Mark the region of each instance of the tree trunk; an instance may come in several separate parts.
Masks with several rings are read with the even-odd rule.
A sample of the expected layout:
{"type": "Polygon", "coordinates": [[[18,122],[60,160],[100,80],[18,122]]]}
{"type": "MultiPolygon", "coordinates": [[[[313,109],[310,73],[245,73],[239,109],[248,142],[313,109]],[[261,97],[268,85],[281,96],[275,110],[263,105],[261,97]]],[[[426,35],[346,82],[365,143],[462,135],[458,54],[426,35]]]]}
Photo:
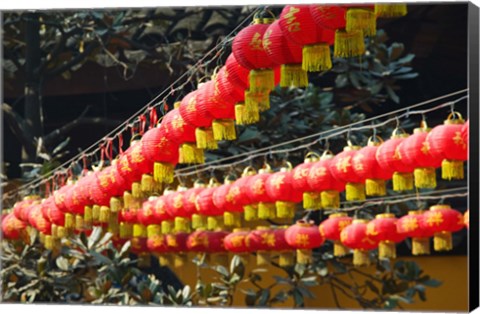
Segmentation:
{"type": "MultiPolygon", "coordinates": [[[[30,138],[39,139],[43,134],[43,124],[41,104],[41,94],[40,96],[41,82],[40,74],[38,72],[41,61],[40,36],[40,28],[39,17],[37,13],[32,12],[26,14],[26,74],[25,90],[24,117],[25,122],[24,129],[26,135],[30,138]]],[[[22,163],[31,163],[36,161],[36,150],[24,146],[22,150],[22,163]]],[[[28,169],[22,168],[22,176],[28,169]]]]}

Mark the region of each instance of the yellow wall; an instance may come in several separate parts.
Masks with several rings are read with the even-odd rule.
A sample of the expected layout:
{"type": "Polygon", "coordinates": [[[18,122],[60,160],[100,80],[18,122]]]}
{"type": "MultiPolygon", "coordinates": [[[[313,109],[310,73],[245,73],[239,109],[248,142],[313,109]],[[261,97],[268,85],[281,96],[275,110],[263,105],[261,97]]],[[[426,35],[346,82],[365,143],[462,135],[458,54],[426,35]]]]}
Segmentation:
{"type": "MultiPolygon", "coordinates": [[[[401,304],[406,309],[411,310],[454,311],[467,311],[468,305],[468,279],[467,256],[452,256],[438,257],[427,256],[423,257],[411,257],[402,259],[417,262],[421,269],[432,278],[439,280],[443,283],[439,288],[428,287],[426,291],[427,302],[420,301],[416,295],[414,304],[401,304]]],[[[329,309],[333,308],[337,308],[329,286],[325,285],[310,288],[316,297],[314,300],[306,299],[306,304],[307,308],[329,309]]],[[[181,270],[174,269],[178,277],[186,284],[195,287],[197,276],[197,271],[196,266],[191,263],[187,263],[181,270]]],[[[245,296],[239,289],[255,288],[250,282],[242,282],[239,286],[234,297],[234,307],[241,307],[245,306],[244,300],[245,296]]],[[[273,282],[273,275],[284,276],[284,272],[274,267],[269,267],[266,272],[259,273],[265,279],[261,284],[264,288],[273,282]]],[[[360,308],[356,302],[338,294],[339,301],[343,308],[348,309],[358,309],[360,308]]],[[[208,269],[201,269],[200,274],[204,282],[212,282],[215,278],[215,273],[208,269]]],[[[246,274],[256,267],[254,256],[249,256],[246,270],[246,274]]],[[[293,304],[292,300],[289,300],[280,307],[292,308],[293,304]]],[[[364,268],[361,270],[374,272],[374,268],[364,268]]],[[[277,287],[273,292],[273,294],[277,292],[282,287],[277,287]]]]}

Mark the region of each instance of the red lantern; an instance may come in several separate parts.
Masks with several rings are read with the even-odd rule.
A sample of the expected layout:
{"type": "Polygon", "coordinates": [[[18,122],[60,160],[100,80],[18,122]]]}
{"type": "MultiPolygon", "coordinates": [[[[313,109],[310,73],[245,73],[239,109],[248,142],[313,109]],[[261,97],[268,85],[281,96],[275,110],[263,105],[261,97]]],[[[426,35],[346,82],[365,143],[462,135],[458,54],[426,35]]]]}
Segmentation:
{"type": "Polygon", "coordinates": [[[430,148],[430,154],[435,158],[439,158],[443,159],[442,164],[442,178],[446,180],[459,179],[464,179],[464,168],[463,161],[468,160],[468,145],[462,136],[462,130],[464,121],[459,113],[456,112],[449,115],[449,117],[444,122],[444,124],[433,128],[427,137],[427,142],[430,148]]]}
{"type": "Polygon", "coordinates": [[[430,254],[430,239],[434,234],[434,232],[430,231],[427,226],[425,216],[423,215],[424,211],[420,210],[415,211],[409,211],[407,215],[402,217],[398,219],[397,224],[397,229],[398,233],[402,234],[407,237],[412,237],[412,254],[417,255],[430,254]]]}
{"type": "Polygon", "coordinates": [[[309,174],[311,169],[320,158],[317,154],[309,152],[305,157],[304,162],[293,169],[293,177],[292,186],[295,190],[303,193],[303,207],[306,209],[321,209],[321,200],[320,193],[313,190],[310,186],[308,182],[309,174]]]}
{"type": "Polygon", "coordinates": [[[192,228],[195,229],[204,227],[204,222],[202,216],[198,214],[196,207],[196,199],[198,195],[205,189],[206,185],[201,181],[197,180],[194,184],[193,188],[188,189],[184,193],[183,201],[184,201],[183,207],[185,212],[191,217],[192,223],[192,228]]]}
{"type": "MultiPolygon", "coordinates": [[[[65,222],[65,213],[64,213],[58,209],[58,208],[55,204],[54,198],[52,196],[48,198],[42,203],[42,213],[45,218],[51,223],[52,227],[52,233],[55,237],[59,237],[58,234],[58,229],[59,227],[64,228],[65,222]]],[[[61,234],[62,236],[65,234],[61,234]]]]}
{"type": "Polygon", "coordinates": [[[152,237],[148,237],[146,244],[148,251],[158,254],[165,254],[168,250],[166,240],[164,235],[153,235],[152,237]]]}
{"type": "Polygon", "coordinates": [[[458,211],[453,209],[448,205],[436,205],[430,207],[430,210],[424,213],[427,229],[434,232],[434,251],[448,251],[453,249],[452,240],[452,232],[456,232],[464,228],[464,216],[458,211]]]}
{"type": "Polygon", "coordinates": [[[365,45],[363,36],[363,32],[359,29],[347,32],[345,29],[346,25],[346,18],[347,8],[342,5],[328,5],[316,4],[310,6],[310,13],[313,19],[318,26],[334,31],[335,31],[334,48],[334,57],[341,57],[345,58],[359,56],[363,55],[365,52],[365,45]]]}
{"type": "Polygon", "coordinates": [[[187,248],[191,251],[201,253],[209,253],[208,257],[210,260],[210,262],[217,263],[225,265],[227,260],[226,252],[227,252],[224,246],[224,239],[229,233],[225,231],[211,231],[197,230],[189,235],[187,239],[187,248]]]}
{"type": "Polygon", "coordinates": [[[352,224],[344,228],[340,235],[340,237],[342,244],[354,250],[353,257],[353,265],[358,266],[369,265],[371,261],[370,260],[369,251],[377,247],[378,243],[370,237],[367,233],[367,227],[368,221],[363,219],[353,219],[352,224]]]}
{"type": "Polygon", "coordinates": [[[152,162],[154,162],[153,169],[153,177],[155,181],[162,183],[173,183],[173,178],[174,168],[178,161],[178,153],[179,151],[178,144],[168,138],[164,127],[160,126],[161,127],[156,127],[149,130],[142,136],[142,147],[144,156],[152,162]]]}
{"type": "Polygon", "coordinates": [[[180,232],[181,233],[169,234],[165,236],[167,248],[168,252],[174,254],[174,267],[178,268],[184,266],[187,260],[186,252],[188,251],[187,244],[187,240],[189,236],[188,233],[180,232]]]}
{"type": "Polygon", "coordinates": [[[294,257],[294,252],[295,248],[288,243],[285,236],[288,226],[281,226],[274,230],[275,239],[275,243],[273,251],[279,253],[279,257],[278,261],[280,266],[284,267],[291,266],[295,264],[294,257]]]}
{"type": "Polygon", "coordinates": [[[165,127],[166,137],[180,145],[179,154],[179,163],[204,163],[204,150],[197,148],[196,142],[195,127],[192,125],[187,124],[180,114],[179,109],[173,109],[164,116],[162,123],[165,127]]]}
{"type": "Polygon", "coordinates": [[[287,167],[281,168],[279,172],[273,174],[266,180],[265,187],[267,193],[275,202],[276,210],[276,216],[280,218],[293,218],[295,213],[296,203],[301,202],[303,198],[303,194],[302,191],[298,191],[293,188],[293,173],[291,164],[289,162],[287,167]]]}
{"type": "Polygon", "coordinates": [[[256,252],[257,260],[257,265],[268,265],[270,262],[270,251],[275,249],[276,240],[274,231],[275,230],[265,226],[258,226],[256,230],[250,232],[247,237],[248,242],[252,251],[256,252]]]}
{"type": "Polygon", "coordinates": [[[393,187],[393,191],[398,191],[413,190],[413,177],[414,167],[404,162],[405,157],[400,152],[399,146],[409,135],[405,133],[396,133],[400,130],[395,129],[390,139],[381,144],[377,150],[376,157],[379,165],[385,170],[394,172],[392,177],[393,187]]]}
{"type": "Polygon", "coordinates": [[[146,226],[147,239],[149,239],[154,236],[161,234],[161,226],[160,223],[162,222],[155,217],[155,206],[157,201],[157,197],[150,197],[148,201],[143,202],[142,206],[137,212],[137,220],[141,225],[146,226]]]}
{"type": "Polygon", "coordinates": [[[321,157],[319,161],[314,163],[311,168],[308,177],[308,184],[313,191],[320,192],[321,204],[322,208],[329,209],[340,208],[340,200],[339,193],[345,190],[345,183],[336,179],[332,174],[331,168],[333,168],[332,164],[334,156],[328,149],[321,157]]]}
{"type": "Polygon", "coordinates": [[[224,238],[224,246],[227,251],[232,252],[237,255],[242,259],[244,263],[247,263],[248,253],[252,252],[249,241],[248,242],[249,228],[236,228],[224,238]]]}
{"type": "MultiPolygon", "coordinates": [[[[15,203],[14,207],[13,208],[13,213],[17,219],[18,219],[26,223],[28,223],[28,211],[25,210],[30,207],[30,205],[35,203],[39,203],[40,201],[40,197],[35,195],[30,195],[32,196],[28,196],[24,197],[22,201],[15,203]]],[[[64,192],[61,194],[59,195],[64,195],[64,192]]],[[[65,191],[66,187],[63,191],[65,191]]],[[[60,196],[57,197],[60,198],[60,196]]],[[[57,192],[56,190],[55,193],[57,192]]]]}
{"type": "Polygon", "coordinates": [[[333,44],[335,34],[332,30],[318,26],[310,13],[310,9],[309,5],[286,5],[282,11],[279,18],[279,23],[284,35],[292,42],[303,47],[302,52],[302,67],[304,71],[315,72],[329,70],[332,66],[329,46],[333,44]]]}
{"type": "Polygon", "coordinates": [[[23,221],[18,219],[12,212],[2,217],[1,226],[2,234],[4,238],[12,240],[17,240],[21,238],[26,238],[26,230],[27,224],[23,221]]]}
{"type": "MultiPolygon", "coordinates": [[[[29,212],[28,221],[30,224],[32,226],[40,232],[44,234],[45,235],[51,235],[51,225],[50,221],[45,218],[42,213],[42,205],[40,204],[34,204],[36,205],[31,205],[31,209],[29,212]]],[[[46,244],[47,249],[51,249],[53,247],[47,247],[48,245],[46,244]]]]}
{"type": "Polygon", "coordinates": [[[191,215],[185,211],[184,206],[184,194],[187,188],[182,186],[178,186],[177,191],[166,196],[166,209],[170,216],[174,217],[174,232],[190,232],[190,221],[191,215]]]}
{"type": "MultiPolygon", "coordinates": [[[[136,167],[132,164],[132,160],[131,156],[134,146],[140,142],[136,141],[133,141],[130,147],[124,152],[120,155],[116,164],[117,170],[120,175],[124,178],[126,184],[131,186],[133,182],[137,182],[141,180],[142,174],[141,169],[136,167]]],[[[137,146],[136,151],[142,146],[137,146]]],[[[131,187],[127,190],[131,190],[131,187]]]]}
{"type": "Polygon", "coordinates": [[[249,187],[248,184],[249,181],[256,172],[254,168],[250,167],[246,167],[242,173],[242,177],[236,180],[232,185],[231,190],[232,202],[238,206],[243,207],[244,217],[246,221],[256,220],[258,218],[257,213],[258,208],[250,198],[247,191],[249,187]]]}
{"type": "Polygon", "coordinates": [[[430,129],[426,126],[425,122],[422,122],[422,127],[414,129],[414,134],[405,139],[399,146],[399,152],[403,158],[405,164],[415,168],[414,172],[415,186],[418,188],[429,188],[431,189],[436,187],[436,173],[435,169],[441,166],[442,158],[436,158],[430,154],[430,148],[426,139],[429,133],[430,129]]]}
{"type": "Polygon", "coordinates": [[[321,234],[318,227],[311,221],[307,221],[301,220],[296,222],[296,224],[288,228],[285,233],[285,239],[289,245],[297,249],[297,262],[301,264],[308,264],[312,262],[312,249],[321,246],[325,240],[325,238],[321,234]]]}
{"type": "Polygon", "coordinates": [[[155,224],[161,225],[161,231],[163,234],[167,234],[171,232],[171,220],[175,218],[168,213],[167,208],[167,202],[166,195],[168,195],[169,194],[164,194],[164,195],[157,198],[154,202],[154,218],[155,224]]]}
{"type": "Polygon", "coordinates": [[[267,167],[259,170],[259,174],[253,176],[247,181],[246,186],[246,193],[252,203],[250,204],[258,204],[258,219],[274,219],[276,216],[275,200],[267,193],[266,186],[266,182],[271,175],[272,175],[271,171],[270,166],[267,165],[267,167]]]}
{"type": "Polygon", "coordinates": [[[367,224],[367,235],[375,241],[379,243],[378,248],[378,253],[379,258],[383,259],[388,258],[396,258],[396,249],[395,245],[405,239],[405,235],[397,231],[397,219],[394,214],[388,213],[384,213],[376,215],[375,219],[371,221],[367,224]]]}
{"type": "MultiPolygon", "coordinates": [[[[57,190],[53,193],[56,206],[63,212],[67,212],[67,207],[65,203],[65,201],[66,195],[69,189],[73,187],[73,183],[70,179],[67,184],[67,185],[62,186],[61,188],[57,190]]],[[[24,221],[23,217],[16,217],[24,221]]]]}
{"type": "Polygon", "coordinates": [[[469,229],[469,210],[467,210],[464,214],[464,222],[467,229],[469,229]]]}
{"type": "Polygon", "coordinates": [[[240,187],[233,185],[234,181],[228,178],[226,178],[223,185],[218,187],[214,192],[212,196],[214,205],[223,211],[224,221],[225,226],[230,226],[241,227],[241,218],[243,215],[243,205],[236,203],[236,199],[240,193],[240,187]]]}
{"type": "Polygon", "coordinates": [[[288,39],[283,33],[278,20],[275,20],[268,28],[263,37],[263,46],[269,57],[271,59],[277,64],[281,64],[281,72],[280,87],[287,87],[294,86],[297,87],[306,87],[308,84],[308,76],[306,70],[302,69],[302,46],[295,43],[288,39]]]}
{"type": "Polygon", "coordinates": [[[217,181],[213,177],[210,181],[209,186],[202,191],[197,195],[196,202],[196,207],[199,214],[203,216],[207,216],[207,226],[209,230],[214,230],[222,227],[224,209],[218,208],[215,204],[213,199],[213,195],[219,185],[217,181]]]}
{"type": "Polygon", "coordinates": [[[359,161],[355,166],[353,161],[361,147],[357,146],[354,146],[350,144],[344,148],[343,151],[334,157],[330,166],[330,171],[335,179],[341,181],[346,182],[345,195],[347,201],[361,201],[365,200],[365,179],[360,176],[356,173],[356,169],[360,170],[365,166],[359,161]]]}
{"type": "Polygon", "coordinates": [[[382,196],[386,195],[385,179],[386,180],[392,179],[393,172],[387,169],[381,167],[376,159],[376,153],[380,144],[383,143],[383,139],[378,138],[379,141],[375,141],[370,138],[367,146],[359,150],[352,159],[352,165],[355,173],[360,179],[365,181],[365,191],[367,196],[382,196]]]}
{"type": "Polygon", "coordinates": [[[334,214],[330,214],[328,219],[324,220],[319,226],[319,230],[322,236],[329,240],[333,241],[334,247],[333,252],[334,256],[343,256],[348,254],[348,249],[341,243],[340,239],[340,235],[343,229],[347,226],[351,224],[353,219],[350,217],[348,217],[346,213],[336,213],[334,214]]]}

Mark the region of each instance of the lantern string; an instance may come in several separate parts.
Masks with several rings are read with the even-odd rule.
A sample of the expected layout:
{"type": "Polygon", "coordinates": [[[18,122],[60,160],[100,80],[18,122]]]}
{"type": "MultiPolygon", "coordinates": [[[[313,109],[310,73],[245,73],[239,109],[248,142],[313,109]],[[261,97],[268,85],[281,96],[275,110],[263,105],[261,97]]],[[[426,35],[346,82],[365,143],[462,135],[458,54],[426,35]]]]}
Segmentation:
{"type": "MultiPolygon", "coordinates": [[[[115,138],[124,132],[128,129],[132,121],[138,120],[139,115],[143,113],[148,113],[149,108],[158,106],[163,107],[163,114],[168,110],[166,103],[167,98],[176,91],[180,91],[191,82],[195,75],[201,68],[205,68],[221,55],[217,51],[227,49],[225,43],[230,42],[235,34],[251,19],[258,10],[254,10],[229,33],[225,36],[223,40],[208,51],[191,67],[180,76],[169,86],[157,95],[143,107],[111,131],[105,136],[85,149],[82,154],[77,155],[51,171],[50,173],[60,172],[64,173],[68,173],[68,169],[80,159],[83,155],[92,156],[96,154],[100,151],[99,144],[107,137],[115,138]],[[206,60],[215,52],[214,57],[209,60],[206,60]]],[[[31,181],[4,195],[1,199],[5,200],[15,198],[22,194],[21,191],[26,191],[31,190],[45,183],[51,176],[51,174],[46,174],[31,181]]]]}
{"type": "MultiPolygon", "coordinates": [[[[222,169],[247,162],[259,157],[264,157],[265,161],[268,155],[272,160],[274,154],[283,154],[294,151],[306,149],[318,143],[322,140],[327,140],[331,138],[337,137],[347,132],[364,130],[365,129],[375,129],[388,124],[393,121],[397,121],[397,119],[404,118],[405,114],[399,115],[373,125],[373,121],[395,113],[407,110],[407,107],[403,109],[359,121],[330,130],[320,132],[280,143],[275,144],[255,150],[249,151],[232,156],[210,161],[197,166],[191,166],[175,170],[175,177],[193,175],[197,173],[214,169],[222,169]],[[306,144],[300,145],[285,149],[273,150],[273,148],[281,147],[300,142],[315,137],[315,140],[306,144]],[[237,157],[242,159],[228,164],[214,165],[227,161],[237,159],[237,157]],[[357,125],[366,123],[371,121],[372,124],[356,127],[352,127],[357,125]]],[[[445,107],[450,106],[451,101],[434,107],[422,110],[409,111],[409,115],[423,115],[426,113],[438,110],[445,107]]],[[[435,101],[436,99],[430,101],[412,105],[408,109],[414,108],[435,101]]],[[[451,102],[455,103],[456,103],[469,97],[467,95],[451,102]]]]}

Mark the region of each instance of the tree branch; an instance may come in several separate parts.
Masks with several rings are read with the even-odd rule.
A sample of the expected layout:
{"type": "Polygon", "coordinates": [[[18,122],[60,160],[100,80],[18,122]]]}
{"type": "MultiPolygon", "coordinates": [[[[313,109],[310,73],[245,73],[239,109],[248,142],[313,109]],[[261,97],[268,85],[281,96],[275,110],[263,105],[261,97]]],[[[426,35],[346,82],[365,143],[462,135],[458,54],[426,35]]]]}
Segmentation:
{"type": "Polygon", "coordinates": [[[62,65],[48,72],[46,72],[45,76],[48,77],[52,77],[62,73],[66,71],[82,61],[96,48],[99,46],[99,42],[91,42],[85,49],[83,53],[78,54],[78,55],[62,65]]]}
{"type": "Polygon", "coordinates": [[[28,151],[36,152],[35,140],[24,131],[22,127],[24,123],[24,119],[14,111],[10,105],[3,103],[2,105],[2,109],[5,119],[9,126],[11,130],[18,139],[28,151]]]}

